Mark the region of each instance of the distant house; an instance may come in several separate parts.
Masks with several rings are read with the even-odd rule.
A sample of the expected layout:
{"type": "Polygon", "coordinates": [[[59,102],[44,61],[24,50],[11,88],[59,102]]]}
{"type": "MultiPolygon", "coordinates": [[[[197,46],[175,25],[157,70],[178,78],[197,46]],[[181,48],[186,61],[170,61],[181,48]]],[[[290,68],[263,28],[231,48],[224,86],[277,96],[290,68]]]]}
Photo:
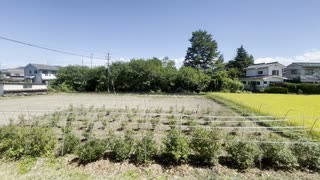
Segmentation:
{"type": "Polygon", "coordinates": [[[252,90],[256,88],[262,88],[267,87],[271,84],[269,83],[279,82],[283,82],[286,78],[282,76],[283,70],[285,66],[277,62],[274,62],[270,63],[263,63],[251,65],[246,68],[245,67],[246,73],[245,77],[242,77],[238,79],[245,85],[245,89],[250,90],[252,90]]]}
{"type": "Polygon", "coordinates": [[[52,80],[56,79],[56,74],[60,67],[61,66],[56,66],[40,64],[28,64],[24,69],[25,80],[26,79],[31,79],[33,83],[44,83],[48,84],[50,80],[52,80]]]}
{"type": "Polygon", "coordinates": [[[287,66],[284,70],[284,75],[287,79],[291,81],[302,82],[312,82],[312,83],[316,82],[320,82],[320,63],[304,62],[296,62],[287,66]]]}
{"type": "Polygon", "coordinates": [[[10,82],[19,82],[24,80],[24,67],[19,67],[15,68],[5,69],[1,70],[1,74],[4,76],[2,76],[2,80],[10,82]]]}

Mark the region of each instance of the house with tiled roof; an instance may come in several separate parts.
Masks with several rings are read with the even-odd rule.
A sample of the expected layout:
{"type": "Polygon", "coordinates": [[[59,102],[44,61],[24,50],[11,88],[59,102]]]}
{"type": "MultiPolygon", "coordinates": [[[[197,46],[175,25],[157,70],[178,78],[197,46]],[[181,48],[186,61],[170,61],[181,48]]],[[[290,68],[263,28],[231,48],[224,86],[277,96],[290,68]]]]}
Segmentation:
{"type": "Polygon", "coordinates": [[[283,82],[286,78],[282,76],[285,66],[277,62],[273,62],[269,63],[263,63],[251,65],[246,68],[245,69],[246,73],[244,77],[239,78],[240,81],[245,85],[245,89],[250,90],[268,87],[272,83],[276,83],[283,82]]]}
{"type": "Polygon", "coordinates": [[[300,82],[315,83],[319,83],[320,81],[320,62],[294,62],[286,67],[284,70],[284,75],[289,81],[300,82]]]}
{"type": "Polygon", "coordinates": [[[56,74],[60,67],[61,66],[56,66],[41,64],[33,64],[31,63],[26,66],[25,65],[24,71],[25,79],[32,79],[30,80],[34,83],[44,83],[48,84],[50,80],[52,80],[56,79],[56,74]]]}

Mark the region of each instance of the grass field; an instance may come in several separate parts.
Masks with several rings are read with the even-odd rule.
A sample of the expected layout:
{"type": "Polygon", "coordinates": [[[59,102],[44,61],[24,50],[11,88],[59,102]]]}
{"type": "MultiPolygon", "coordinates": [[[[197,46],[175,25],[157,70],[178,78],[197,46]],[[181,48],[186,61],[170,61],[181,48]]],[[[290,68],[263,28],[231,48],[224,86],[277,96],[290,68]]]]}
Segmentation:
{"type": "Polygon", "coordinates": [[[310,128],[314,125],[312,132],[317,135],[320,135],[320,130],[319,132],[320,124],[320,119],[318,119],[320,116],[320,95],[294,95],[272,94],[243,94],[221,93],[213,93],[208,96],[214,96],[222,98],[233,102],[243,107],[245,107],[255,112],[268,115],[279,116],[288,116],[288,125],[301,126],[306,126],[306,128],[310,128]]]}

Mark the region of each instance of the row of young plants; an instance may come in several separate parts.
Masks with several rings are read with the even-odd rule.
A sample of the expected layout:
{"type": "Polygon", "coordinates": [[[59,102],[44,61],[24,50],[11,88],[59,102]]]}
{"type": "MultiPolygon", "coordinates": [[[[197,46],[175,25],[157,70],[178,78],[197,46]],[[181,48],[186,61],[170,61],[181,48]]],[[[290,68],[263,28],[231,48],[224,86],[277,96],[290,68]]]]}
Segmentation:
{"type": "Polygon", "coordinates": [[[76,154],[79,159],[79,163],[86,164],[106,157],[114,161],[120,162],[128,160],[137,164],[143,164],[150,163],[154,161],[160,163],[168,165],[177,165],[182,163],[186,163],[211,166],[220,163],[240,169],[245,169],[253,167],[262,168],[286,169],[301,168],[307,168],[311,170],[320,171],[320,145],[317,143],[298,143],[294,144],[276,143],[257,143],[241,141],[222,141],[219,131],[213,132],[203,128],[195,129],[189,137],[183,133],[178,129],[172,129],[162,141],[162,143],[158,143],[152,134],[147,134],[141,138],[135,138],[131,132],[127,132],[124,137],[121,137],[113,135],[104,139],[89,138],[86,142],[81,143],[79,138],[69,132],[65,134],[62,144],[58,145],[55,136],[49,128],[37,127],[22,127],[9,125],[0,128],[0,157],[15,160],[46,156],[62,156],[66,154],[76,154]]]}

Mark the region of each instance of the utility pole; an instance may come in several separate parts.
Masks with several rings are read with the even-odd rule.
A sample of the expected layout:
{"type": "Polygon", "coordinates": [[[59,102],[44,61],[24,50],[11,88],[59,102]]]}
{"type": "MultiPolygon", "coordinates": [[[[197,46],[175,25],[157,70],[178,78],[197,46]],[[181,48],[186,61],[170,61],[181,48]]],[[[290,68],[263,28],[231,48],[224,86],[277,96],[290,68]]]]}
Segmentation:
{"type": "Polygon", "coordinates": [[[108,85],[107,88],[107,92],[110,93],[110,63],[109,65],[110,61],[110,54],[108,51],[107,56],[107,60],[106,58],[107,62],[107,77],[108,75],[107,80],[108,85]]]}
{"type": "Polygon", "coordinates": [[[84,60],[82,58],[82,66],[84,66],[84,60]]]}
{"type": "Polygon", "coordinates": [[[93,53],[91,53],[91,70],[92,68],[92,63],[93,57],[93,53]]]}

